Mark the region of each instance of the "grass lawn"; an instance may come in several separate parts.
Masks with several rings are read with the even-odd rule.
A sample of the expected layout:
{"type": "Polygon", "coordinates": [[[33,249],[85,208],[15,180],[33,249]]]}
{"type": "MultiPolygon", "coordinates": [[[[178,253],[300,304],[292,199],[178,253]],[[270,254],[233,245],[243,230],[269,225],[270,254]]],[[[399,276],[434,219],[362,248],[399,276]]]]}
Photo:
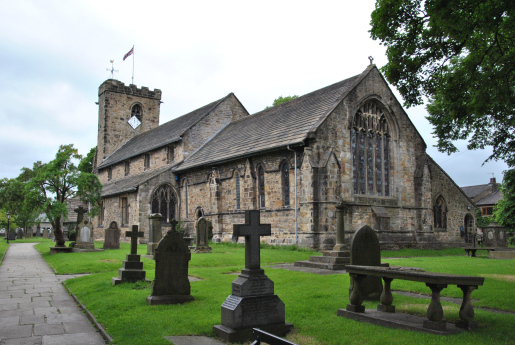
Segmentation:
{"type": "MultiPolygon", "coordinates": [[[[275,284],[275,292],[286,305],[286,321],[294,324],[296,330],[286,338],[302,345],[340,344],[515,344],[515,315],[494,313],[476,307],[485,307],[515,312],[515,260],[494,260],[483,257],[473,258],[467,257],[462,249],[451,249],[440,251],[407,250],[392,252],[383,252],[383,261],[394,265],[418,267],[431,271],[480,276],[485,277],[485,284],[473,292],[476,319],[481,327],[473,332],[464,332],[458,335],[442,336],[385,328],[355,321],[336,316],[337,309],[347,307],[349,279],[347,274],[321,275],[266,267],[274,264],[306,260],[311,255],[320,255],[306,250],[290,250],[264,246],[261,252],[261,261],[266,273],[275,284]]],[[[150,283],[127,283],[112,287],[111,278],[116,277],[126,255],[130,250],[128,244],[121,243],[121,249],[98,252],[49,255],[49,247],[54,244],[47,240],[35,246],[51,266],[60,274],[77,273],[95,273],[90,275],[65,281],[69,288],[98,320],[114,340],[114,344],[172,344],[163,336],[176,335],[201,335],[214,336],[211,326],[220,324],[222,302],[231,294],[231,283],[236,277],[233,273],[241,270],[244,266],[244,249],[242,245],[226,244],[212,244],[213,254],[192,254],[188,274],[202,279],[191,283],[191,293],[196,299],[192,302],[181,305],[151,306],[145,301],[150,292],[150,283]]],[[[396,310],[424,316],[430,300],[394,294],[394,303],[396,310]]],[[[422,283],[394,280],[391,289],[430,294],[430,290],[422,283]]],[[[459,305],[442,302],[445,317],[449,322],[458,320],[459,305]]],[[[148,280],[154,278],[155,262],[142,257],[148,280]]],[[[442,291],[442,296],[462,297],[462,292],[455,286],[450,286],[442,291]]],[[[146,245],[138,245],[138,254],[146,254],[146,245]]],[[[368,308],[374,308],[378,302],[365,302],[368,308]]],[[[103,243],[96,243],[96,247],[101,247],[103,243]]]]}

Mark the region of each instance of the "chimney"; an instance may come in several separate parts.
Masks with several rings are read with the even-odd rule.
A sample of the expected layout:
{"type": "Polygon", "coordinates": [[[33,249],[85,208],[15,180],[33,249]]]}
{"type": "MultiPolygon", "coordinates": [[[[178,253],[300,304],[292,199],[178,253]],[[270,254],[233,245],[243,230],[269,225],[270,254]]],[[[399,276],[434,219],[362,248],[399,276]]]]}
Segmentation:
{"type": "Polygon", "coordinates": [[[490,178],[490,184],[496,184],[496,178],[494,177],[492,178],[490,178]]]}

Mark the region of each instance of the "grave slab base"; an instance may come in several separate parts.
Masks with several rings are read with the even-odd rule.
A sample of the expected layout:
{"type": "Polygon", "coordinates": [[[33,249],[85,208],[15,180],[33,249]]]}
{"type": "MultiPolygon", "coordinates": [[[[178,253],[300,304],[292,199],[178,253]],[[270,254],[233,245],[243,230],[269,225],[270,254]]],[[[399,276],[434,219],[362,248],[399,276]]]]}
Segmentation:
{"type": "Polygon", "coordinates": [[[258,328],[266,332],[271,333],[275,335],[280,337],[284,337],[288,333],[294,328],[293,324],[285,322],[280,324],[273,324],[258,326],[236,330],[222,325],[218,325],[213,327],[214,333],[221,339],[227,342],[237,342],[239,343],[252,340],[253,339],[252,330],[254,328],[258,328]]]}
{"type": "Polygon", "coordinates": [[[176,304],[180,304],[188,302],[194,300],[194,297],[190,295],[172,295],[152,296],[152,295],[147,297],[147,302],[151,305],[155,305],[176,304]]]}

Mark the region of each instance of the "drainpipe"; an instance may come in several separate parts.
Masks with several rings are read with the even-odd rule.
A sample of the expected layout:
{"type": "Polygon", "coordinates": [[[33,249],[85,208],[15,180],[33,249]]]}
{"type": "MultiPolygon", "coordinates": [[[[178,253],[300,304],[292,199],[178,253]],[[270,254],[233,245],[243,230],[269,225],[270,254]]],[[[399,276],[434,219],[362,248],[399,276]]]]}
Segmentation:
{"type": "Polygon", "coordinates": [[[294,153],[294,170],[295,190],[295,243],[298,244],[298,233],[297,214],[298,210],[297,203],[297,155],[295,150],[290,149],[290,145],[288,145],[287,148],[289,151],[293,151],[294,153]]]}

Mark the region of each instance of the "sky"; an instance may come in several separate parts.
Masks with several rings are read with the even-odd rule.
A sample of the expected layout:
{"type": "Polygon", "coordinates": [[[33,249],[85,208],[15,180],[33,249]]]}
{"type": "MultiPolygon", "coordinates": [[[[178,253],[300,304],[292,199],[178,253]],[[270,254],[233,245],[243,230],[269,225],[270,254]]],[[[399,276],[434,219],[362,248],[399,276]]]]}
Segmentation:
{"type": "MultiPolygon", "coordinates": [[[[23,167],[31,167],[35,161],[47,162],[53,159],[61,144],[73,144],[84,156],[96,145],[98,122],[98,86],[112,75],[110,69],[114,68],[114,78],[126,83],[162,90],[161,124],[223,97],[233,92],[251,114],[262,110],[280,96],[302,95],[361,73],[369,64],[369,55],[379,68],[386,64],[385,47],[370,38],[370,15],[375,5],[375,0],[305,1],[164,1],[95,1],[16,0],[0,2],[0,178],[15,178],[23,167]],[[134,45],[134,55],[123,61],[123,57],[134,45]]],[[[492,152],[491,147],[481,151],[467,151],[465,142],[456,143],[460,151],[450,156],[437,152],[425,105],[405,109],[427,144],[427,153],[461,186],[485,184],[494,176],[499,183],[507,166],[502,162],[484,162],[492,152]]],[[[390,85],[399,101],[404,102],[394,86],[390,85]]]]}

